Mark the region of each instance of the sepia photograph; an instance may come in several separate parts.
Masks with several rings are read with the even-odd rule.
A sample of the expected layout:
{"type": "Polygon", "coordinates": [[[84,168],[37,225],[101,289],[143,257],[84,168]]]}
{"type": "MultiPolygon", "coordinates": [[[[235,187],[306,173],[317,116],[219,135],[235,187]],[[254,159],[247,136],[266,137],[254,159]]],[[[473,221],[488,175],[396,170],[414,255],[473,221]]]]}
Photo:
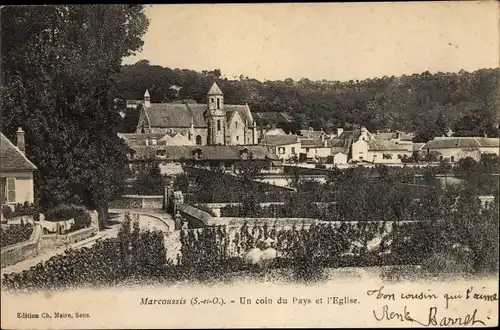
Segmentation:
{"type": "Polygon", "coordinates": [[[496,1],[208,4],[9,5],[0,7],[0,83],[1,329],[284,328],[498,326],[500,117],[500,7],[496,1]]]}

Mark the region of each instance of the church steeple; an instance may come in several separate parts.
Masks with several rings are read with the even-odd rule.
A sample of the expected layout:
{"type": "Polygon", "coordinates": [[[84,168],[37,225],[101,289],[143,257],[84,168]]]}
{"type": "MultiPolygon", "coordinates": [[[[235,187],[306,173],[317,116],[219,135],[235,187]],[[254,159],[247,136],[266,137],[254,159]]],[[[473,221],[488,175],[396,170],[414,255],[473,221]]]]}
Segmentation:
{"type": "Polygon", "coordinates": [[[214,110],[223,110],[224,106],[224,98],[223,93],[217,84],[214,82],[207,94],[209,107],[209,110],[213,111],[214,110]]]}
{"type": "Polygon", "coordinates": [[[150,105],[150,95],[148,89],[146,89],[144,96],[144,103],[145,107],[149,107],[150,105]]]}

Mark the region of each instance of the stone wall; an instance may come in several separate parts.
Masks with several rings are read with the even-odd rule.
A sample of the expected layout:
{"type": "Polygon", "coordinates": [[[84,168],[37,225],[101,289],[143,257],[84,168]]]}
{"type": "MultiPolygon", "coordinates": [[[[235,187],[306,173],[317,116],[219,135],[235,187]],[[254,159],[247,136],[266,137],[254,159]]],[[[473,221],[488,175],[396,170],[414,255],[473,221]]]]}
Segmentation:
{"type": "Polygon", "coordinates": [[[113,209],[162,209],[164,201],[164,196],[160,195],[149,196],[133,195],[125,195],[109,204],[109,207],[113,209]]]}
{"type": "Polygon", "coordinates": [[[64,235],[46,235],[42,236],[41,245],[43,249],[51,248],[55,248],[63,246],[67,244],[73,244],[84,240],[94,236],[98,234],[98,228],[94,227],[91,227],[83,229],[64,235]]]}
{"type": "Polygon", "coordinates": [[[4,247],[1,250],[1,267],[3,268],[35,256],[39,253],[41,246],[41,227],[38,225],[36,225],[31,236],[29,240],[27,241],[4,247]]]}
{"type": "Polygon", "coordinates": [[[204,227],[213,223],[212,218],[213,218],[210,214],[195,207],[185,204],[177,204],[177,209],[183,218],[187,219],[189,224],[189,228],[199,228],[204,227]]]}

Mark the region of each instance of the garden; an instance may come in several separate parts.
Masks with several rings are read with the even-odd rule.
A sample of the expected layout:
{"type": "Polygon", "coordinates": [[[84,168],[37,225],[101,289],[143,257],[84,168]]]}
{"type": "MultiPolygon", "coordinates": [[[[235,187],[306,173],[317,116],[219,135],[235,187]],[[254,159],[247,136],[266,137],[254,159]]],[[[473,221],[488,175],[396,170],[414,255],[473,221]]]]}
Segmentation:
{"type": "Polygon", "coordinates": [[[137,222],[127,214],[117,237],[98,241],[93,247],[67,251],[65,255],[56,256],[21,273],[5,275],[1,285],[7,290],[18,290],[30,292],[38,289],[55,290],[79,287],[91,287],[150,282],[174,283],[180,281],[217,282],[224,278],[238,277],[243,273],[257,278],[263,274],[282,272],[290,274],[289,280],[310,282],[324,279],[329,268],[354,267],[390,266],[386,278],[398,278],[398,266],[420,265],[422,274],[458,273],[463,274],[485,274],[498,273],[498,199],[491,209],[482,210],[472,195],[458,189],[449,199],[453,201],[454,210],[446,207],[438,209],[439,219],[419,222],[386,222],[328,223],[314,224],[307,228],[299,225],[290,228],[274,225],[251,226],[245,223],[234,231],[224,225],[180,232],[181,250],[177,264],[167,261],[163,232],[140,230],[137,222]],[[245,263],[244,254],[261,239],[272,238],[275,242],[274,248],[279,252],[273,263],[266,268],[261,268],[245,263]],[[381,239],[373,246],[369,245],[377,236],[381,239]]]}

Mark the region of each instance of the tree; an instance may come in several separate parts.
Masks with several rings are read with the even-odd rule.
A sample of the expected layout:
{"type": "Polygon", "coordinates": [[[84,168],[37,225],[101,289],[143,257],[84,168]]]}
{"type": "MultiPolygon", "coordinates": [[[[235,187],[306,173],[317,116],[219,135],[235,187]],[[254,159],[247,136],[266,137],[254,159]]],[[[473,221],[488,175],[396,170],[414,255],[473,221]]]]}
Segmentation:
{"type": "Polygon", "coordinates": [[[149,24],[142,6],[112,5],[49,5],[45,6],[8,6],[2,8],[1,35],[2,61],[2,75],[4,107],[2,129],[11,136],[19,125],[26,131],[27,147],[27,156],[32,159],[39,169],[36,179],[40,201],[45,209],[66,202],[76,202],[98,210],[104,223],[107,213],[107,203],[121,194],[128,169],[124,143],[117,136],[119,110],[113,106],[114,94],[114,74],[120,70],[122,58],[130,55],[141,48],[143,43],[141,39],[149,24]]]}
{"type": "Polygon", "coordinates": [[[141,170],[136,180],[135,185],[136,190],[139,195],[159,195],[163,194],[163,190],[165,186],[166,179],[164,175],[162,175],[159,167],[155,165],[150,165],[141,170]]]}

